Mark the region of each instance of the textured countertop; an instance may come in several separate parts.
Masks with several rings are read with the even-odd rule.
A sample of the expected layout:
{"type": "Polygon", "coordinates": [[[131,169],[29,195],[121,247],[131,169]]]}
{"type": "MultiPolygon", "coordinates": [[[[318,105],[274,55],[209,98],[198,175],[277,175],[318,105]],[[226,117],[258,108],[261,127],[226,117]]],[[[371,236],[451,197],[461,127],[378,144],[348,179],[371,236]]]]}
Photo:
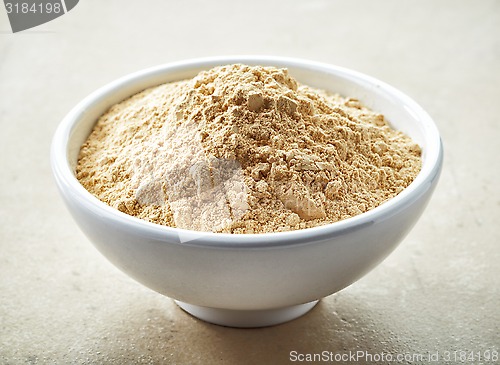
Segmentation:
{"type": "Polygon", "coordinates": [[[86,0],[58,19],[28,31],[12,34],[4,7],[0,5],[0,121],[2,141],[0,145],[0,364],[72,363],[140,364],[159,363],[186,364],[288,364],[297,356],[325,352],[333,355],[363,352],[360,362],[376,362],[376,354],[406,355],[406,363],[427,363],[428,355],[439,356],[439,362],[460,362],[461,351],[474,352],[474,363],[488,363],[477,357],[500,349],[500,246],[499,144],[500,132],[500,1],[256,1],[241,3],[230,1],[108,1],[86,0]],[[393,254],[368,275],[344,290],[324,299],[313,311],[297,320],[275,327],[247,330],[225,328],[201,322],[180,310],[172,301],[134,282],[104,259],[78,229],[58,196],[49,166],[49,146],[55,128],[70,108],[93,90],[125,74],[160,63],[195,57],[228,54],[267,54],[297,57],[336,64],[370,74],[391,84],[410,95],[432,115],[441,131],[445,149],[445,164],[438,187],[422,218],[393,254]]]}

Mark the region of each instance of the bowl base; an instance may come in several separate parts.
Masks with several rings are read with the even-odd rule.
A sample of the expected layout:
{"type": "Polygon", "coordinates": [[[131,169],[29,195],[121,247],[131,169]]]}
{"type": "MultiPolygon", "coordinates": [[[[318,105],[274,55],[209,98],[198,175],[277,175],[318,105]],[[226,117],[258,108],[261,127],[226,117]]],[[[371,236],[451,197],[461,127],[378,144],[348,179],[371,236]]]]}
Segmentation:
{"type": "Polygon", "coordinates": [[[263,310],[236,310],[212,308],[194,305],[175,300],[176,304],[185,311],[197,318],[213,324],[230,327],[248,328],[272,326],[293,320],[303,315],[312,309],[318,302],[318,300],[303,304],[273,309],[263,310]]]}

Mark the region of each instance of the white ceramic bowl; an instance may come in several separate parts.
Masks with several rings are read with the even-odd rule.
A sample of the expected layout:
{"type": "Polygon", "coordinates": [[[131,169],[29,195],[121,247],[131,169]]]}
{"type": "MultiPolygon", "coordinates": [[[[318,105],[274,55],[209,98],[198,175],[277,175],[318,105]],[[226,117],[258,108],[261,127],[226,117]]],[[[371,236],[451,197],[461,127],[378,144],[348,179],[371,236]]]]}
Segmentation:
{"type": "Polygon", "coordinates": [[[175,300],[184,310],[206,321],[229,326],[252,327],[271,325],[288,321],[305,313],[313,307],[318,300],[344,288],[364,275],[384,259],[406,235],[422,213],[436,185],[442,164],[442,147],[438,130],[429,115],[409,97],[392,87],[371,77],[343,68],[309,61],[285,58],[240,56],[197,59],[163,65],[131,74],[101,88],[80,102],[64,119],[55,133],[51,151],[51,162],[58,188],[69,210],[80,227],[101,253],[120,269],[144,285],[175,300]],[[393,127],[411,136],[423,149],[423,167],[413,183],[397,196],[375,209],[349,219],[319,227],[289,232],[238,235],[196,232],[156,225],[125,214],[103,203],[86,191],[76,178],[74,172],[80,147],[88,136],[98,117],[112,105],[148,87],[193,77],[201,70],[232,63],[286,67],[298,81],[316,87],[358,98],[364,105],[384,114],[393,127]]]}

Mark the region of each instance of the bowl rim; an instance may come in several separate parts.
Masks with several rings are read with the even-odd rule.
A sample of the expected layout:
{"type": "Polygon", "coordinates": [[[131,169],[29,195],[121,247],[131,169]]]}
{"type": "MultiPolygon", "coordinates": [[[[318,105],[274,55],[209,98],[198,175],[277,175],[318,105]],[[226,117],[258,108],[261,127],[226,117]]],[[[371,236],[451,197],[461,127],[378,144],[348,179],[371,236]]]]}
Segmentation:
{"type": "Polygon", "coordinates": [[[238,56],[220,56],[191,59],[163,64],[128,74],[105,85],[90,94],[72,108],[59,124],[53,136],[50,153],[51,165],[56,182],[62,195],[70,196],[85,208],[100,217],[111,219],[125,230],[134,232],[153,239],[181,244],[208,247],[269,247],[278,247],[301,244],[339,236],[375,223],[377,221],[396,214],[415,201],[429,188],[438,177],[441,169],[443,154],[442,141],[436,125],[428,113],[418,104],[404,93],[386,83],[365,74],[339,66],[297,58],[270,56],[240,55],[238,56]],[[235,234],[194,231],[155,224],[124,213],[104,203],[85,189],[76,178],[68,159],[68,143],[72,133],[80,118],[90,106],[111,95],[125,85],[136,84],[147,77],[202,67],[206,69],[220,65],[233,63],[264,64],[280,67],[293,67],[331,73],[376,87],[378,91],[398,100],[422,124],[426,143],[426,157],[423,162],[421,170],[412,183],[396,196],[373,209],[353,217],[319,226],[291,231],[280,232],[235,234]]]}

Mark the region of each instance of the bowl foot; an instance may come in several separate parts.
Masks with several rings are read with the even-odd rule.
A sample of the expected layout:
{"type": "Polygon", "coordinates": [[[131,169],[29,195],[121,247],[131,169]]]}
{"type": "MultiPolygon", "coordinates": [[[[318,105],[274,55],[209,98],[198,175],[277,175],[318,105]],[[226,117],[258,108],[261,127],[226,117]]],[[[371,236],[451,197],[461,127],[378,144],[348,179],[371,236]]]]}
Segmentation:
{"type": "Polygon", "coordinates": [[[194,305],[175,300],[176,304],[185,311],[195,317],[210,323],[224,326],[245,328],[270,326],[279,324],[293,320],[303,315],[312,309],[318,302],[318,300],[303,304],[280,308],[264,310],[236,310],[212,308],[194,305]]]}

